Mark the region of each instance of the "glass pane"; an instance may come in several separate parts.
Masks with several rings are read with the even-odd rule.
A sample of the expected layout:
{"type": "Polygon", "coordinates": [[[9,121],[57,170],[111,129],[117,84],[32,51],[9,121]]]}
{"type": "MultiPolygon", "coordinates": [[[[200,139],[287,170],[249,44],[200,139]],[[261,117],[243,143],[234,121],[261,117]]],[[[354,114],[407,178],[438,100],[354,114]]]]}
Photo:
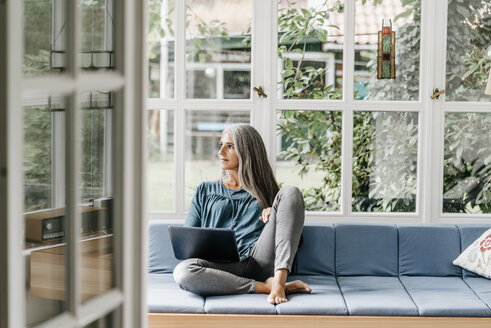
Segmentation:
{"type": "Polygon", "coordinates": [[[147,143],[148,154],[147,167],[147,207],[150,211],[169,210],[174,210],[174,163],[173,159],[174,153],[174,112],[169,110],[153,110],[148,112],[147,143]]]}
{"type": "Polygon", "coordinates": [[[250,124],[250,113],[247,111],[236,112],[238,111],[186,111],[185,153],[185,200],[186,208],[188,209],[197,187],[201,182],[217,180],[221,177],[218,156],[220,138],[223,130],[229,125],[241,123],[246,124],[250,124]]]}
{"type": "Polygon", "coordinates": [[[115,315],[116,317],[115,311],[114,311],[103,317],[99,319],[98,319],[91,323],[83,327],[84,328],[103,328],[116,327],[115,324],[115,315]]]}
{"type": "Polygon", "coordinates": [[[224,70],[224,90],[223,99],[250,99],[250,71],[229,70],[231,71],[224,70]]]}
{"type": "Polygon", "coordinates": [[[186,90],[188,98],[217,98],[217,83],[216,70],[210,67],[203,70],[194,69],[192,70],[188,70],[186,74],[187,78],[187,86],[186,90]]]}
{"type": "Polygon", "coordinates": [[[25,75],[37,75],[49,73],[58,74],[65,70],[66,61],[66,45],[65,41],[67,29],[65,22],[66,16],[66,0],[24,0],[24,61],[23,70],[25,75]]]}
{"type": "Polygon", "coordinates": [[[24,188],[25,192],[24,197],[24,212],[46,209],[52,207],[52,167],[53,147],[52,143],[53,137],[53,120],[55,115],[62,115],[64,114],[51,112],[47,103],[49,98],[45,98],[47,104],[40,104],[37,106],[30,106],[24,107],[24,188]]]}
{"type": "Polygon", "coordinates": [[[227,0],[216,0],[202,1],[186,0],[186,98],[222,99],[227,98],[250,98],[251,43],[252,0],[239,1],[227,0]],[[230,78],[230,74],[225,74],[225,71],[237,71],[241,70],[240,81],[232,87],[232,93],[227,83],[230,78]]]}
{"type": "Polygon", "coordinates": [[[112,252],[113,248],[112,233],[113,175],[115,165],[112,154],[113,138],[112,128],[114,103],[114,93],[109,91],[91,91],[80,94],[81,146],[81,201],[80,205],[81,213],[81,284],[82,302],[86,302],[92,298],[111,289],[114,283],[112,274],[113,270],[112,252]]]}
{"type": "Polygon", "coordinates": [[[277,143],[279,146],[276,165],[276,177],[280,184],[299,186],[304,195],[306,209],[310,211],[339,211],[341,196],[341,162],[342,128],[342,113],[337,111],[291,111],[279,111],[277,125],[278,139],[277,143]]]}
{"type": "Polygon", "coordinates": [[[443,192],[443,213],[470,213],[474,214],[491,213],[491,113],[445,113],[444,142],[444,169],[443,192]]]}
{"type": "Polygon", "coordinates": [[[82,69],[88,71],[109,70],[113,70],[115,65],[114,50],[114,34],[113,27],[117,26],[114,4],[114,0],[79,0],[80,6],[81,14],[80,63],[82,69]]]}
{"type": "Polygon", "coordinates": [[[352,210],[358,212],[415,212],[416,208],[417,177],[418,123],[418,113],[412,112],[354,112],[353,148],[352,202],[352,210]]]}
{"type": "Polygon", "coordinates": [[[344,33],[344,0],[312,1],[302,1],[294,2],[287,0],[278,0],[278,66],[280,70],[278,74],[278,98],[283,99],[342,99],[342,73],[344,33]]]}
{"type": "Polygon", "coordinates": [[[149,97],[154,98],[174,98],[174,75],[175,33],[175,0],[148,0],[149,20],[149,30],[147,37],[149,64],[149,97]]]}
{"type": "Polygon", "coordinates": [[[64,311],[66,307],[66,296],[64,282],[65,276],[65,259],[62,244],[65,233],[64,222],[64,199],[63,190],[57,190],[59,184],[63,182],[65,168],[64,127],[64,110],[66,103],[63,97],[54,95],[36,96],[24,99],[24,189],[25,201],[24,230],[26,269],[26,325],[31,326],[45,321],[64,311]]]}
{"type": "Polygon", "coordinates": [[[354,99],[363,100],[419,100],[419,94],[420,33],[421,19],[421,1],[384,0],[380,1],[368,1],[356,0],[355,7],[355,54],[354,99]],[[395,35],[395,79],[378,79],[378,34],[382,29],[382,24],[389,27],[391,22],[395,35]]]}
{"type": "Polygon", "coordinates": [[[445,99],[448,101],[491,101],[491,96],[484,94],[491,67],[491,8],[489,0],[470,0],[466,1],[448,1],[447,45],[446,72],[446,90],[445,99]]]}

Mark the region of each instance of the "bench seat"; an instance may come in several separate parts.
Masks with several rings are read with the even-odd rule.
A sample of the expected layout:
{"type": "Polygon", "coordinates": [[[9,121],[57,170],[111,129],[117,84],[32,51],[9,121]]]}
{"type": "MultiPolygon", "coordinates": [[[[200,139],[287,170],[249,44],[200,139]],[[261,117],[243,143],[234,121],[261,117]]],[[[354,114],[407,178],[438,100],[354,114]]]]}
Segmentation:
{"type": "Polygon", "coordinates": [[[491,325],[491,280],[478,276],[451,263],[464,249],[490,227],[489,225],[442,225],[367,223],[345,223],[306,225],[303,232],[304,242],[299,250],[292,274],[288,277],[289,281],[299,279],[309,284],[314,292],[310,294],[288,294],[289,302],[274,306],[268,303],[265,295],[253,294],[203,297],[181,290],[173,280],[172,272],[178,261],[174,258],[167,230],[168,226],[179,224],[183,221],[151,221],[150,226],[149,270],[147,282],[147,305],[151,315],[181,313],[215,315],[235,315],[252,320],[257,316],[295,316],[356,317],[403,317],[408,319],[412,317],[451,317],[486,318],[485,323],[491,325]]]}

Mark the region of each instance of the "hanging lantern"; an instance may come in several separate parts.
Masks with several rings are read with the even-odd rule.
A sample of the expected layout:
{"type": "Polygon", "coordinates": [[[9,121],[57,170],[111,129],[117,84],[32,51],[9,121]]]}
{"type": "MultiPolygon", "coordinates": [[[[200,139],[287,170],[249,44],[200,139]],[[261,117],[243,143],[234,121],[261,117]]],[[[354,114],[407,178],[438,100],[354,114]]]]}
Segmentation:
{"type": "Polygon", "coordinates": [[[392,23],[390,19],[389,21],[390,25],[384,27],[384,20],[382,20],[382,31],[378,31],[378,72],[377,79],[395,79],[395,33],[392,29],[392,23]]]}

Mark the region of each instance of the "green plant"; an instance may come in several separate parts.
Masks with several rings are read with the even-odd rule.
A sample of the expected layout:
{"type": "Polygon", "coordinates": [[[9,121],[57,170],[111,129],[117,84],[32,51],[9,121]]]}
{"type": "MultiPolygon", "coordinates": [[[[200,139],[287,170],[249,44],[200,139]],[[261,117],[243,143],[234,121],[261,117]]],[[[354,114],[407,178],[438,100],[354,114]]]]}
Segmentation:
{"type": "Polygon", "coordinates": [[[448,113],[445,117],[444,180],[444,201],[443,208],[444,212],[461,213],[473,212],[482,213],[491,213],[491,113],[448,113]]]}
{"type": "Polygon", "coordinates": [[[352,205],[353,211],[414,212],[416,205],[417,176],[418,114],[410,112],[355,112],[354,117],[353,146],[352,205]]]}
{"type": "Polygon", "coordinates": [[[278,55],[285,63],[281,72],[281,81],[277,82],[282,86],[284,93],[284,97],[288,99],[341,99],[341,90],[332,85],[328,85],[325,80],[326,71],[325,67],[316,68],[312,66],[304,66],[303,64],[306,52],[308,41],[314,39],[320,42],[327,42],[328,30],[329,27],[338,28],[336,26],[328,24],[329,13],[335,11],[342,12],[343,8],[339,0],[336,5],[332,7],[328,7],[326,3],[317,8],[312,8],[308,10],[304,8],[295,8],[295,2],[291,3],[287,8],[279,8],[278,26],[281,36],[279,40],[278,55]],[[300,57],[295,64],[290,55],[299,53],[300,57]]]}
{"type": "MultiPolygon", "coordinates": [[[[415,179],[417,142],[417,120],[409,113],[402,113],[399,118],[392,114],[360,112],[354,116],[353,137],[353,211],[415,211],[415,179]],[[383,128],[376,128],[377,119],[386,121],[383,128]],[[396,192],[387,189],[396,185],[404,189],[396,192]],[[376,140],[387,140],[386,144],[376,146],[376,140]],[[385,156],[373,156],[376,150],[385,156]],[[395,164],[394,158],[404,152],[405,155],[400,156],[395,164]],[[392,197],[391,192],[400,196],[392,197]]],[[[283,151],[279,153],[280,159],[294,162],[299,168],[300,176],[312,170],[323,173],[323,179],[317,185],[303,190],[308,210],[338,211],[341,191],[341,158],[342,116],[340,112],[326,111],[282,111],[278,118],[277,133],[283,137],[283,151]]],[[[330,11],[343,9],[341,5],[331,9],[321,8],[310,10],[294,8],[295,3],[291,3],[289,8],[280,10],[278,25],[282,32],[278,55],[284,62],[284,66],[279,84],[283,86],[285,99],[340,99],[341,90],[332,85],[324,85],[325,68],[315,68],[303,65],[308,40],[314,38],[326,43],[329,24],[325,25],[330,11]],[[296,64],[287,56],[291,53],[298,53],[300,57],[296,64]]],[[[419,39],[412,44],[419,47],[419,39]]],[[[409,73],[417,74],[414,69],[409,73]]],[[[416,66],[414,62],[407,65],[416,66]]]]}
{"type": "Polygon", "coordinates": [[[329,211],[339,211],[339,201],[341,190],[341,164],[342,116],[341,112],[333,111],[282,111],[278,120],[277,128],[283,137],[282,142],[285,149],[277,155],[284,160],[293,161],[300,169],[299,173],[301,177],[309,171],[318,171],[323,172],[323,180],[316,186],[303,190],[306,206],[308,210],[329,211]]]}

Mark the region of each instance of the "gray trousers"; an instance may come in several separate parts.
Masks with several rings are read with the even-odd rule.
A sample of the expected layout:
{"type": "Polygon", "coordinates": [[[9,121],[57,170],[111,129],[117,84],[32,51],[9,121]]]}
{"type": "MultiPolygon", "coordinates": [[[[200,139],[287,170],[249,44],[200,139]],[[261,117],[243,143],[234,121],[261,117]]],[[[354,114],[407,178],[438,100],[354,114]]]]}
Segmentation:
{"type": "Polygon", "coordinates": [[[199,259],[187,259],[178,264],[174,270],[174,279],[182,289],[204,296],[234,294],[254,293],[256,288],[256,281],[264,281],[268,278],[273,276],[278,269],[286,269],[290,272],[302,232],[305,215],[305,207],[302,194],[297,187],[287,186],[280,190],[274,200],[270,217],[257,241],[251,249],[250,257],[240,262],[232,263],[220,263],[199,259]]]}

